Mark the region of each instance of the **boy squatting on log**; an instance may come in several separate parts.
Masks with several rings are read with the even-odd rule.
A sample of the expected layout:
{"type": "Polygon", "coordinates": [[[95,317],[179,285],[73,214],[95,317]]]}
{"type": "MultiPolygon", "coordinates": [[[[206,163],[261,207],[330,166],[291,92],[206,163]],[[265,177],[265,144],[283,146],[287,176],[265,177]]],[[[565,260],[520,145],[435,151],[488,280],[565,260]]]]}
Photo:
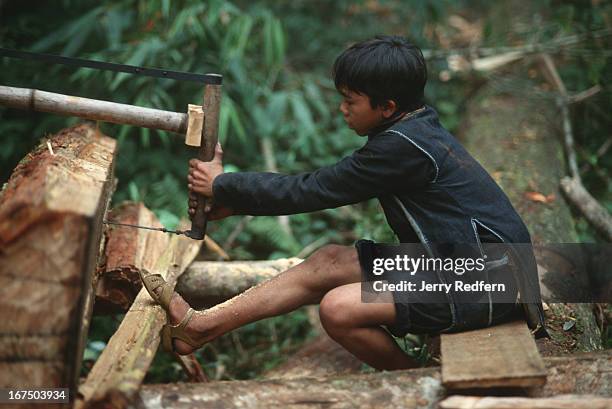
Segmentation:
{"type": "MultiPolygon", "coordinates": [[[[470,243],[481,242],[530,243],[529,233],[506,196],[489,175],[440,124],[435,110],[423,102],[427,74],[426,65],[420,49],[401,37],[382,36],[350,46],[336,60],[333,67],[334,84],[343,98],[339,108],[348,126],[367,140],[362,147],[333,165],[296,175],[260,172],[223,173],[221,147],[217,145],[214,159],[210,163],[191,159],[188,178],[190,215],[194,213],[194,192],[213,199],[209,221],[235,215],[282,215],[316,211],[378,198],[388,222],[401,243],[470,243]]],[[[393,293],[393,300],[386,303],[362,303],[361,281],[375,281],[371,270],[373,241],[360,240],[353,246],[325,245],[301,263],[225,302],[206,310],[196,312],[158,276],[147,276],[143,281],[151,296],[168,310],[170,323],[162,331],[162,343],[180,354],[187,354],[225,333],[254,321],[287,313],[307,304],[320,303],[320,320],[328,335],[361,360],[374,368],[390,370],[414,367],[416,363],[399,347],[390,333],[400,337],[409,332],[434,334],[488,326],[507,319],[518,311],[514,303],[462,304],[443,299],[435,303],[414,303],[409,294],[393,293]]],[[[531,327],[543,331],[543,315],[540,302],[523,305],[522,311],[531,327]]],[[[537,277],[527,277],[526,282],[538,289],[537,277]]],[[[523,262],[535,262],[531,253],[523,262]]],[[[514,273],[508,269],[500,269],[509,276],[514,273]]]]}

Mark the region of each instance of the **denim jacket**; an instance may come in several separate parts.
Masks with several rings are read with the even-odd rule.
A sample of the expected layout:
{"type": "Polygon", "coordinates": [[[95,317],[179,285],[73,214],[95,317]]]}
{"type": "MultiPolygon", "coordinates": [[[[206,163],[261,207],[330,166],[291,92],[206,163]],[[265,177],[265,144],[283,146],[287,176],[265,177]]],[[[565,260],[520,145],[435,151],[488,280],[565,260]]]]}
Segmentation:
{"type": "MultiPolygon", "coordinates": [[[[365,145],[335,164],[310,172],[293,175],[259,172],[224,173],[215,179],[213,190],[215,201],[234,210],[236,214],[271,215],[303,213],[355,203],[378,197],[390,226],[402,243],[422,243],[427,248],[427,243],[479,243],[484,242],[531,243],[528,230],[505,194],[487,172],[439,122],[437,113],[431,106],[427,106],[386,128],[369,135],[365,145]]],[[[522,250],[515,253],[519,267],[516,276],[521,293],[535,293],[539,296],[539,285],[533,252],[522,250]]],[[[469,305],[451,305],[456,329],[487,323],[469,323],[472,315],[469,305]]],[[[542,328],[544,318],[541,302],[524,305],[530,328],[542,328]]]]}

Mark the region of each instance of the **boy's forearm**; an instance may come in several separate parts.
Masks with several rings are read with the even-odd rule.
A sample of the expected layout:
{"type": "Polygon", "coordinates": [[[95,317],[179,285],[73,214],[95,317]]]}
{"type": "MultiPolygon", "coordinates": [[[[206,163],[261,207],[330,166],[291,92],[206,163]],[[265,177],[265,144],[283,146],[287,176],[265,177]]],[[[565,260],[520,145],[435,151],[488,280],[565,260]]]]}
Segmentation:
{"type": "Polygon", "coordinates": [[[215,202],[223,206],[232,208],[236,214],[263,215],[281,215],[302,213],[340,206],[358,201],[362,198],[355,192],[348,195],[346,191],[330,189],[318,181],[315,172],[296,175],[287,175],[265,172],[241,172],[239,173],[228,173],[221,175],[215,179],[213,189],[215,202]]]}

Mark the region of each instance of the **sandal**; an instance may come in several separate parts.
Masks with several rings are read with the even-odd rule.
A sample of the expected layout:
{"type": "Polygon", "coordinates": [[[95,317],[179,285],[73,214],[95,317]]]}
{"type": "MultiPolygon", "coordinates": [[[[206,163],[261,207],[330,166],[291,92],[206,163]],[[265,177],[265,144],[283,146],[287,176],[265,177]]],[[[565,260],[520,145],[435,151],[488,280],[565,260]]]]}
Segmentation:
{"type": "MultiPolygon", "coordinates": [[[[185,329],[195,312],[194,308],[189,308],[181,322],[175,325],[166,324],[162,327],[161,334],[162,347],[169,353],[176,353],[173,346],[173,340],[178,339],[197,349],[207,342],[202,339],[195,339],[186,333],[185,329]]],[[[169,308],[170,302],[174,293],[172,286],[168,284],[160,274],[149,274],[145,276],[141,270],[140,275],[143,285],[151,297],[169,314],[169,308]]]]}

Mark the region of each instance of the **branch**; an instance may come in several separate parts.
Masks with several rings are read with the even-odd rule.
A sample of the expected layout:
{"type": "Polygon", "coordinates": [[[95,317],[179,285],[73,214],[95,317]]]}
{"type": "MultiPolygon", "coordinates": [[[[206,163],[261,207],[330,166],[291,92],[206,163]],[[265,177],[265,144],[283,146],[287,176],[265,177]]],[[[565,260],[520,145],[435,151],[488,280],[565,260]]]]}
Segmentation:
{"type": "MultiPolygon", "coordinates": [[[[586,189],[582,183],[579,170],[577,164],[573,133],[570,119],[568,106],[570,102],[565,86],[555,67],[553,60],[547,55],[542,56],[545,68],[545,72],[550,80],[556,87],[559,91],[561,95],[557,102],[562,114],[565,146],[571,177],[566,177],[561,180],[561,188],[570,202],[581,211],[581,212],[594,228],[600,232],[608,241],[612,241],[612,218],[607,210],[597,202],[597,201],[586,189]]],[[[594,95],[596,92],[591,91],[589,95],[594,95]]]]}

